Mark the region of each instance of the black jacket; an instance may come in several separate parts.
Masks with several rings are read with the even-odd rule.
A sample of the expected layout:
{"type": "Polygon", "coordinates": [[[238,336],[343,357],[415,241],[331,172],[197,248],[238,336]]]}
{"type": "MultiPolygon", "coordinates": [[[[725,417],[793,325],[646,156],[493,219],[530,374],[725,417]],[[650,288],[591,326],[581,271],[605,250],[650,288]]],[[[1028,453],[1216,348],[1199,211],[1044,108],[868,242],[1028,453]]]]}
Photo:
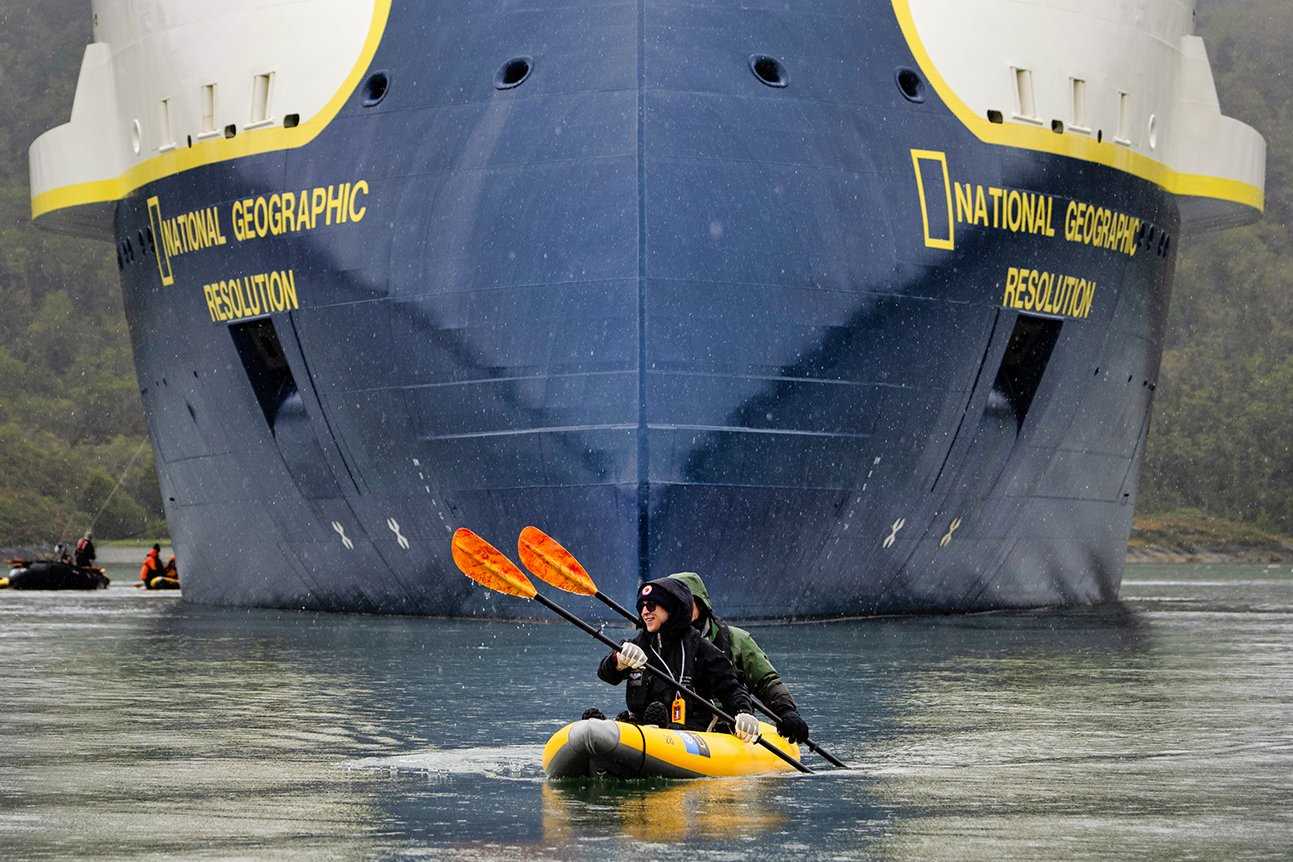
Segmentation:
{"type": "MultiPolygon", "coordinates": [[[[682,683],[717,703],[731,715],[753,711],[749,698],[728,658],[689,624],[683,630],[673,626],[656,634],[640,631],[632,640],[646,652],[649,664],[659,668],[662,658],[666,668],[676,678],[682,668],[682,683]]],[[[677,693],[675,686],[641,670],[617,670],[616,653],[611,653],[599,664],[598,677],[614,686],[627,680],[626,700],[629,711],[639,720],[644,716],[647,706],[654,701],[662,703],[667,714],[677,693]]],[[[685,696],[686,708],[684,727],[691,730],[708,731],[714,716],[710,709],[685,696]]]]}

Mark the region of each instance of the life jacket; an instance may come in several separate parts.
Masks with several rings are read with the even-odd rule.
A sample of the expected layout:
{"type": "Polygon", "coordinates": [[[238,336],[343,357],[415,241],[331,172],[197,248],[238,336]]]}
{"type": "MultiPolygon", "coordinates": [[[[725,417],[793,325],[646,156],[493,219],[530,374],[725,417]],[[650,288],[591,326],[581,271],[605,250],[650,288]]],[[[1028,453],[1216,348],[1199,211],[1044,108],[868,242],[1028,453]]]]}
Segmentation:
{"type": "Polygon", "coordinates": [[[158,552],[150,549],[141,567],[139,575],[139,580],[145,583],[149,582],[153,578],[161,575],[163,571],[158,552]]]}

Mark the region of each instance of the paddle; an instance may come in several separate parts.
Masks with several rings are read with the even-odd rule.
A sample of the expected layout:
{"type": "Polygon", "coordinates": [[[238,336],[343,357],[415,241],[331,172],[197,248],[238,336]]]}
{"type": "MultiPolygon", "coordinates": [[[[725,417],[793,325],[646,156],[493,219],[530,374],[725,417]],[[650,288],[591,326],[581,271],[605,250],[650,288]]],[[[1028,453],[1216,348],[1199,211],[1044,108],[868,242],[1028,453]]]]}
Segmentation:
{"type": "MultiPolygon", "coordinates": [[[[630,621],[639,623],[638,617],[617,602],[600,591],[586,570],[571,553],[553,538],[537,527],[527,525],[518,538],[518,552],[524,566],[535,576],[554,587],[575,594],[595,597],[630,621]]],[[[809,739],[804,741],[808,747],[833,765],[846,770],[850,767],[809,739]]],[[[776,721],[778,716],[751,694],[752,704],[766,716],[776,721]]]]}
{"type": "MultiPolygon", "coordinates": [[[[591,625],[539,593],[527,577],[503,554],[469,529],[460,528],[452,536],[451,547],[454,562],[467,577],[486,588],[515,597],[536,601],[617,652],[622,646],[604,635],[591,625]]],[[[735,724],[735,718],[691,689],[675,681],[667,674],[648,664],[642,669],[674,687],[687,696],[703,704],[729,724],[735,724]]],[[[810,773],[814,771],[763,738],[757,738],[756,742],[801,772],[810,773]]]]}

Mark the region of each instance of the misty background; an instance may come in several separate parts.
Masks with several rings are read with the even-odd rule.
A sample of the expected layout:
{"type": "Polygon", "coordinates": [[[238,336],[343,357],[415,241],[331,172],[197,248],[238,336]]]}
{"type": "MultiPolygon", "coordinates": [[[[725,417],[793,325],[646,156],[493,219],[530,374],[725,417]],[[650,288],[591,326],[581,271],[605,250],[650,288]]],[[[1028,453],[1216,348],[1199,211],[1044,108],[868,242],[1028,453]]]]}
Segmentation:
{"type": "MultiPolygon", "coordinates": [[[[89,0],[0,1],[0,260],[0,546],[43,544],[78,534],[93,522],[99,537],[164,536],[161,501],[135,377],[112,245],[43,232],[31,226],[26,147],[41,133],[68,120],[82,53],[91,36],[89,0]]],[[[1198,524],[1219,517],[1285,534],[1293,533],[1293,292],[1293,252],[1290,248],[1292,139],[1290,135],[1290,38],[1293,34],[1293,3],[1288,0],[1200,0],[1197,30],[1207,43],[1223,111],[1261,130],[1269,145],[1266,218],[1255,226],[1183,240],[1138,509],[1140,525],[1198,524]]]]}

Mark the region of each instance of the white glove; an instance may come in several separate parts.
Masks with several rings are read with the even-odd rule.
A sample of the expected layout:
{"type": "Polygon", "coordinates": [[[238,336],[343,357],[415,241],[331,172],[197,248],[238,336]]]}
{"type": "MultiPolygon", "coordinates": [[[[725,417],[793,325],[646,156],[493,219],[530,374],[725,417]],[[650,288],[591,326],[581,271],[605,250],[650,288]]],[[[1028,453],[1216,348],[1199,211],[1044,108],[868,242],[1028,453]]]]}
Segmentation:
{"type": "Polygon", "coordinates": [[[617,669],[621,671],[628,669],[641,669],[647,665],[647,657],[643,649],[634,643],[627,641],[622,644],[620,649],[616,654],[617,669]]]}
{"type": "Polygon", "coordinates": [[[760,735],[760,726],[756,717],[748,713],[740,713],[735,716],[735,727],[734,731],[736,736],[746,743],[752,743],[757,741],[760,735]]]}

